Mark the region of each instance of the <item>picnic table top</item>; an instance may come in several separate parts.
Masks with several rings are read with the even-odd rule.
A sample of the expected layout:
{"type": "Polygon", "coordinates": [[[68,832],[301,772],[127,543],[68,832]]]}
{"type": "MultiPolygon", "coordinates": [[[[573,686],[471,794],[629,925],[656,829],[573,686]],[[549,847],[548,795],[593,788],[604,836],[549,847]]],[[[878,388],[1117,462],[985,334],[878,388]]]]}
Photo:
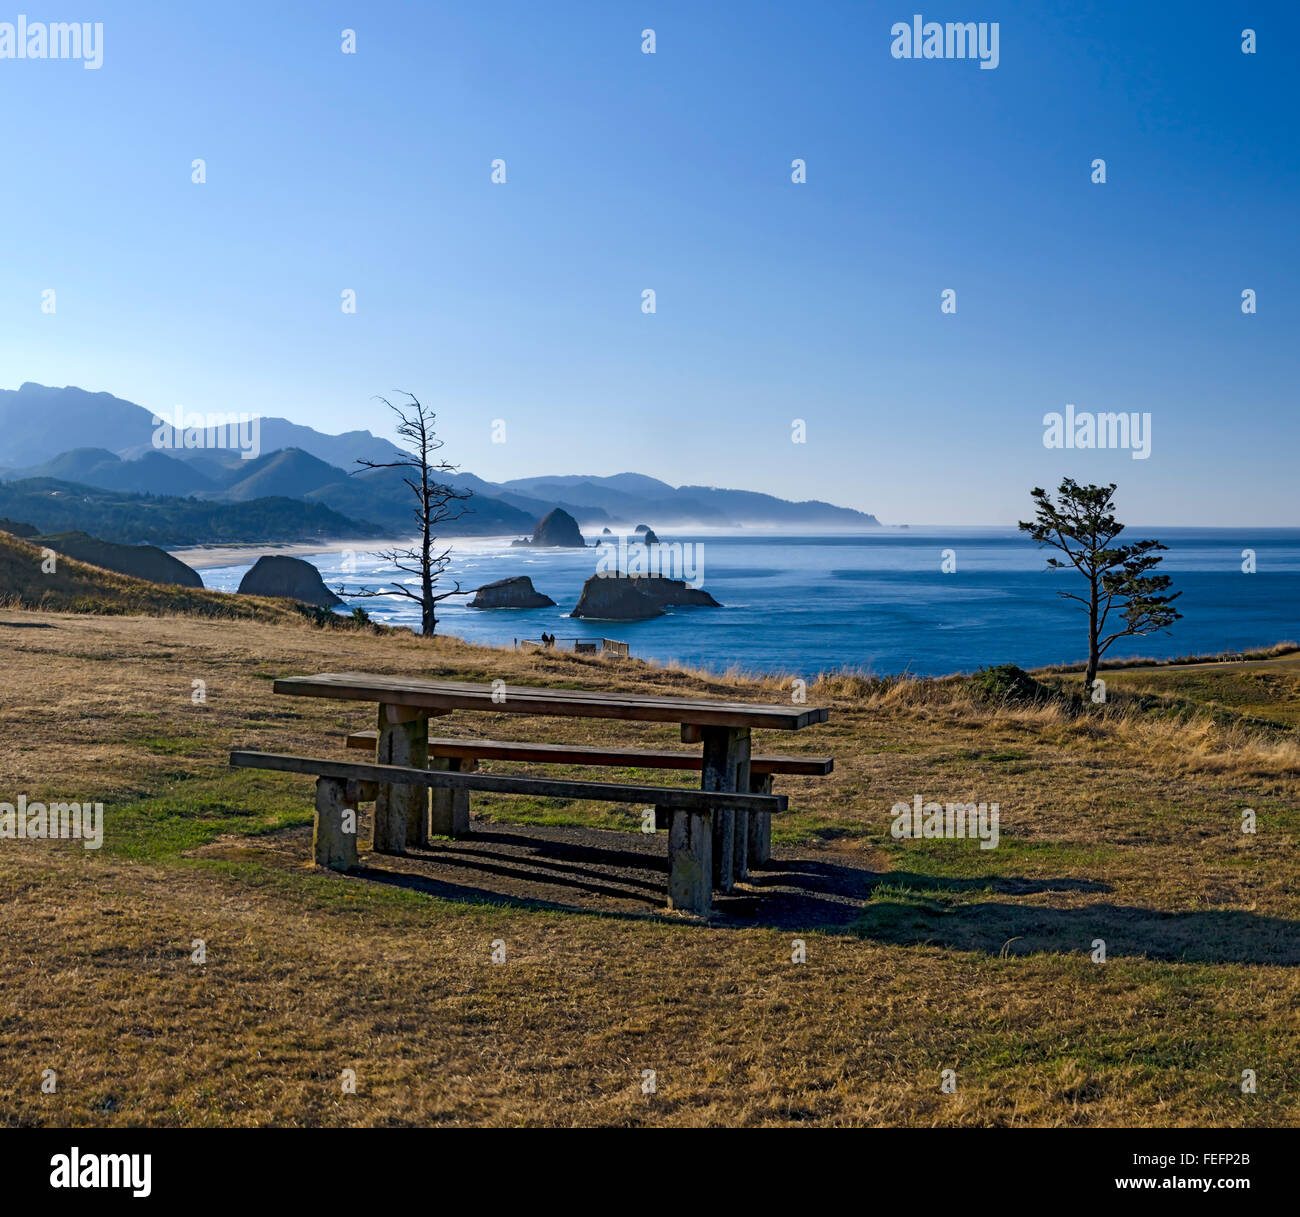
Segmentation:
{"type": "Polygon", "coordinates": [[[326,673],[275,680],[273,692],[280,694],[378,702],[434,710],[480,710],[492,712],[664,722],[709,726],[796,730],[828,720],[826,708],[761,704],[695,698],[655,696],[508,684],[503,701],[491,685],[361,673],[326,673]]]}

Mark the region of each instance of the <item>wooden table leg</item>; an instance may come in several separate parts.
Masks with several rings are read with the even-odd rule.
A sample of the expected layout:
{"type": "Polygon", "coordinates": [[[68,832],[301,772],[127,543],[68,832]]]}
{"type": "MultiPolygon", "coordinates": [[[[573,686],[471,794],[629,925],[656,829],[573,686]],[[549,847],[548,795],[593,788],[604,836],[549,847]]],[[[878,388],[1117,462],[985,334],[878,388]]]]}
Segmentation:
{"type": "Polygon", "coordinates": [[[348,784],[340,779],[321,777],[316,782],[315,817],[313,833],[313,854],[316,865],[339,871],[348,871],[356,869],[358,862],[356,824],[357,817],[356,802],[348,800],[348,784]],[[345,823],[345,815],[351,811],[351,829],[345,823]]]}
{"type": "MultiPolygon", "coordinates": [[[[421,845],[427,837],[429,797],[427,787],[381,783],[376,790],[373,849],[378,852],[401,854],[411,845],[421,845]]],[[[377,763],[424,769],[428,760],[428,712],[411,707],[381,703],[378,715],[377,763]]]]}
{"type": "MultiPolygon", "coordinates": [[[[736,791],[737,774],[742,758],[747,771],[749,762],[750,732],[748,728],[706,726],[701,729],[703,745],[703,766],[701,789],[707,791],[736,791]]],[[[714,809],[712,816],[712,867],[715,887],[724,892],[733,891],[735,875],[734,851],[736,828],[736,814],[733,810],[714,809]]]]}
{"type": "MultiPolygon", "coordinates": [[[[734,815],[733,876],[737,882],[748,879],[748,863],[749,855],[748,844],[751,827],[751,819],[755,818],[750,812],[737,810],[734,815]]],[[[746,731],[737,743],[732,759],[735,768],[733,789],[742,792],[749,792],[751,777],[750,771],[751,743],[750,733],[746,731]]]]}
{"type": "Polygon", "coordinates": [[[669,818],[669,860],[668,907],[706,916],[711,912],[713,878],[712,855],[713,838],[710,814],[678,809],[656,808],[656,816],[662,813],[669,818]]]}
{"type": "MultiPolygon", "coordinates": [[[[748,842],[748,867],[755,868],[765,866],[771,859],[771,813],[755,813],[750,815],[750,826],[748,842]]],[[[750,792],[756,794],[771,795],[773,785],[773,777],[771,773],[751,776],[749,784],[750,792]]]]}
{"type": "MultiPolygon", "coordinates": [[[[468,835],[470,831],[469,791],[465,790],[439,789],[431,790],[431,804],[429,824],[429,835],[457,838],[468,835]]],[[[428,762],[428,768],[461,772],[474,770],[477,766],[476,760],[453,757],[431,757],[428,762]]]]}

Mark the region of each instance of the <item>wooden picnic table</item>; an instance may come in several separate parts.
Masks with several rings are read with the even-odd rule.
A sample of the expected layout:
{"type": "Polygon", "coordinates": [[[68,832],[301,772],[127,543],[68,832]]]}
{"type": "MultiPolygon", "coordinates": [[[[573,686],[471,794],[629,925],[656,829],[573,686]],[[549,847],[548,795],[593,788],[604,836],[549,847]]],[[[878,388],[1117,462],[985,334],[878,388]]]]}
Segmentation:
{"type": "MultiPolygon", "coordinates": [[[[750,792],[751,731],[755,728],[794,731],[828,720],[827,709],[681,697],[670,697],[508,684],[502,681],[482,684],[360,673],[329,673],[275,680],[274,693],[378,703],[377,763],[425,768],[428,764],[428,718],[463,711],[679,723],[683,742],[702,744],[701,790],[721,792],[750,792]]],[[[375,806],[375,849],[401,853],[407,840],[418,839],[425,795],[419,787],[380,784],[375,806]]],[[[749,813],[720,808],[712,817],[714,886],[730,892],[737,873],[744,875],[744,845],[749,813]]]]}

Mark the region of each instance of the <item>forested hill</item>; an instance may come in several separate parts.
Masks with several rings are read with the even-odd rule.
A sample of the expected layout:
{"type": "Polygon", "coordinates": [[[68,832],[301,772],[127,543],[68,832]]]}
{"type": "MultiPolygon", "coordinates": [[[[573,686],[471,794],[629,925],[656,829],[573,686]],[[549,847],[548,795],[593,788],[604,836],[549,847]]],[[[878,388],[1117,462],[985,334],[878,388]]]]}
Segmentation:
{"type": "Polygon", "coordinates": [[[109,491],[47,478],[0,483],[0,516],[33,526],[41,535],[83,530],[103,540],[129,544],[152,544],[165,547],[238,542],[281,542],[349,538],[376,538],[387,534],[380,526],[348,517],[322,504],[278,496],[259,498],[237,503],[109,491]]]}

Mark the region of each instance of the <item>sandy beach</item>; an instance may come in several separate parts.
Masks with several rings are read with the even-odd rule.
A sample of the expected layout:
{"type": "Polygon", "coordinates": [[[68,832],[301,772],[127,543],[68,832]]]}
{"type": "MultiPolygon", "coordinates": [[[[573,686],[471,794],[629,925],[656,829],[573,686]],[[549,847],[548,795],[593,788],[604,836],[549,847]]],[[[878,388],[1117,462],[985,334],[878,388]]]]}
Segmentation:
{"type": "Polygon", "coordinates": [[[324,553],[338,553],[351,549],[360,554],[410,545],[409,539],[389,540],[353,540],[341,539],[318,542],[233,544],[184,547],[168,551],[174,557],[196,570],[250,564],[262,555],[303,556],[324,553]]]}

